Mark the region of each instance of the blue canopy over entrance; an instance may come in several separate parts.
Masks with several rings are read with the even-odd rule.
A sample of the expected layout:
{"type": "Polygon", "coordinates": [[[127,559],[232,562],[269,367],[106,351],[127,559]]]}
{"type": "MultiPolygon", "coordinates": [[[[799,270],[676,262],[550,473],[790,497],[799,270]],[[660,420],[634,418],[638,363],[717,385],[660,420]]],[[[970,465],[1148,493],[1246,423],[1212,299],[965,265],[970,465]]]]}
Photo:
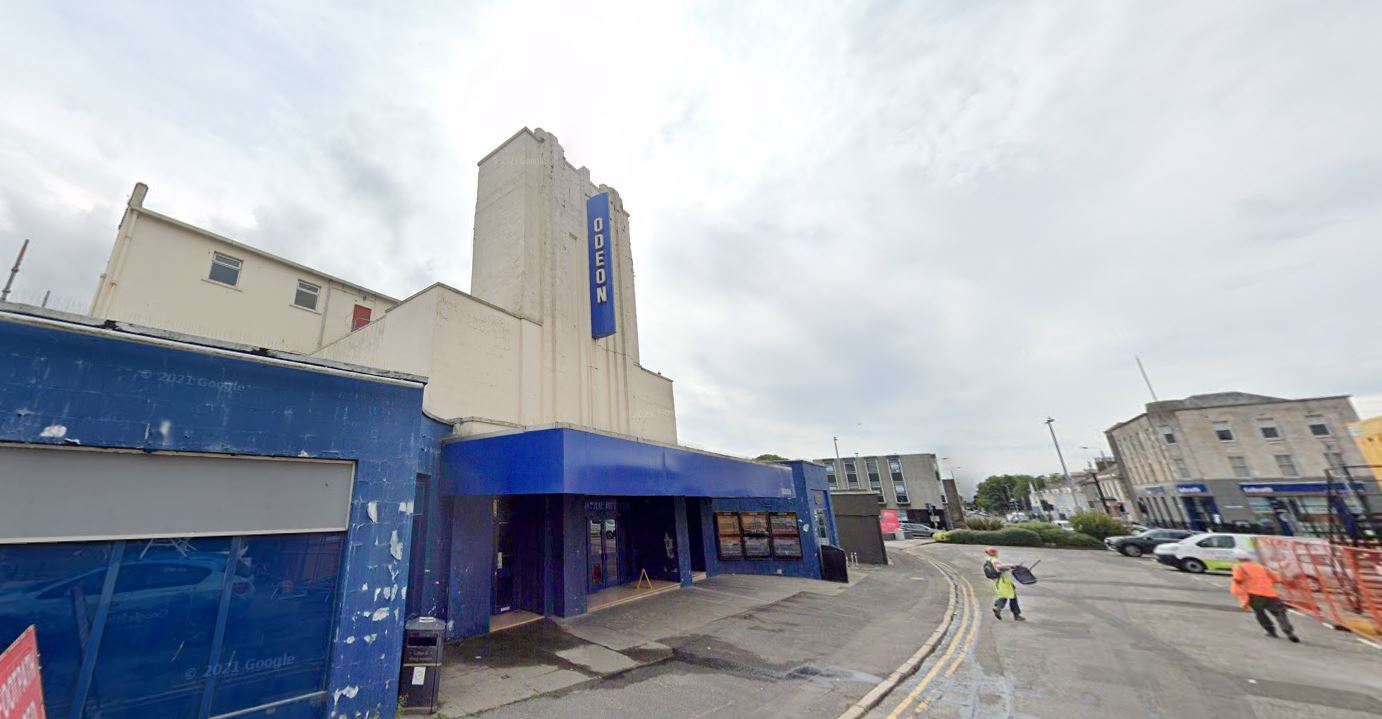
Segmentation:
{"type": "Polygon", "coordinates": [[[449,495],[507,495],[540,494],[762,498],[782,498],[795,496],[791,471],[787,466],[765,464],[564,427],[557,427],[508,434],[446,440],[442,447],[442,493],[449,495]]]}

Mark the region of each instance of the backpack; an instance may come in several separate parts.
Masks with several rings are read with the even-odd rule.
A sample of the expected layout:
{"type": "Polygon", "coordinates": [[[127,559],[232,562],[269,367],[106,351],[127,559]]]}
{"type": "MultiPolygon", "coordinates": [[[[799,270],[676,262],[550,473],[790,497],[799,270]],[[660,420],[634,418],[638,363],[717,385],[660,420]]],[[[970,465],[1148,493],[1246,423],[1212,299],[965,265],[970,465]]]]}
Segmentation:
{"type": "Polygon", "coordinates": [[[1001,575],[994,565],[991,561],[985,561],[983,569],[985,577],[990,580],[997,580],[1001,575]]]}

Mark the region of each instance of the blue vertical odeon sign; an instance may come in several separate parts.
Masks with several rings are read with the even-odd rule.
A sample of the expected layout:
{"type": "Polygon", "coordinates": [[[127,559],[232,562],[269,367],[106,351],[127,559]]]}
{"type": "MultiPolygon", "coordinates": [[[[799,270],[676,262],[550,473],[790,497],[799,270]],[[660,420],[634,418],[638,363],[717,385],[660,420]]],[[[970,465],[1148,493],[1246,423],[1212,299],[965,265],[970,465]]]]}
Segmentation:
{"type": "Polygon", "coordinates": [[[597,339],[613,335],[616,330],[614,302],[614,289],[612,285],[612,258],[610,236],[610,198],[608,193],[600,193],[587,199],[587,213],[589,244],[589,276],[592,336],[597,339]]]}

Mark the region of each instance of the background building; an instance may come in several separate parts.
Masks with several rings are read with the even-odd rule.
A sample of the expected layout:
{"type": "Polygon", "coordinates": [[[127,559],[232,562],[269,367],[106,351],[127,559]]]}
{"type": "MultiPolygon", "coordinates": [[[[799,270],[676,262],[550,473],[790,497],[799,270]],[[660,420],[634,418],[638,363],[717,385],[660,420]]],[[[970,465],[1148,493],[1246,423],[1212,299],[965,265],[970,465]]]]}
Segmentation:
{"type": "Polygon", "coordinates": [[[1374,475],[1382,483],[1382,416],[1377,416],[1350,424],[1348,429],[1363,458],[1363,463],[1368,466],[1374,475]]]}
{"type": "Polygon", "coordinates": [[[824,467],[805,461],[762,463],[678,446],[671,381],[640,366],[628,218],[617,193],[568,163],[554,135],[523,129],[480,162],[471,295],[438,283],[400,301],[145,209],[143,184],[132,193],[89,318],[0,303],[0,468],[0,515],[0,645],[37,620],[47,702],[54,716],[393,717],[404,620],[422,615],[439,617],[453,640],[523,619],[582,614],[640,578],[689,586],[694,575],[732,573],[820,577],[820,545],[838,543],[824,467]]]}
{"type": "Polygon", "coordinates": [[[1109,428],[1106,435],[1143,517],[1157,523],[1203,529],[1213,526],[1234,526],[1290,534],[1325,534],[1362,516],[1365,503],[1376,512],[1382,500],[1368,470],[1344,470],[1364,464],[1361,453],[1344,429],[1358,418],[1347,395],[1293,400],[1236,392],[1227,392],[1149,403],[1144,413],[1109,428]],[[1347,471],[1354,482],[1341,481],[1347,471]],[[1332,487],[1325,481],[1328,476],[1336,480],[1332,487]]]}
{"type": "Polygon", "coordinates": [[[880,509],[896,509],[906,521],[925,523],[937,527],[952,527],[952,519],[946,511],[952,501],[940,477],[936,455],[929,453],[842,457],[842,471],[836,473],[835,458],[815,460],[825,466],[829,485],[833,491],[866,490],[874,492],[880,509]]]}

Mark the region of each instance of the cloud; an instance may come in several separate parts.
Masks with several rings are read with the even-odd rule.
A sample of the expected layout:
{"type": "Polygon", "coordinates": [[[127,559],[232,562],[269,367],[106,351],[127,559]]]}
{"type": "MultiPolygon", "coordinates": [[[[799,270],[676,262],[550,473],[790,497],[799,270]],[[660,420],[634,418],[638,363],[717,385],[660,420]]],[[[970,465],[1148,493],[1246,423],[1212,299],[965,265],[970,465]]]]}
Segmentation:
{"type": "Polygon", "coordinates": [[[302,5],[82,7],[19,4],[0,61],[30,70],[0,77],[1,253],[22,233],[52,237],[62,252],[34,252],[24,282],[89,298],[131,183],[150,182],[150,206],[398,296],[438,279],[467,287],[476,161],[521,126],[542,127],[558,135],[572,162],[619,189],[632,213],[643,363],[675,379],[681,438],[690,444],[744,454],[830,455],[835,434],[845,452],[936,451],[964,467],[960,477],[1057,469],[1043,420],[1052,415],[1073,465],[1093,457],[1107,426],[1137,414],[1148,397],[1131,357],[1141,355],[1162,397],[1231,389],[1290,396],[1382,393],[1382,350],[1373,338],[1382,190],[1379,6],[1361,3],[1322,9],[1293,3],[802,3],[785,6],[716,2],[599,5],[485,3],[376,13],[370,6],[302,5]]]}

